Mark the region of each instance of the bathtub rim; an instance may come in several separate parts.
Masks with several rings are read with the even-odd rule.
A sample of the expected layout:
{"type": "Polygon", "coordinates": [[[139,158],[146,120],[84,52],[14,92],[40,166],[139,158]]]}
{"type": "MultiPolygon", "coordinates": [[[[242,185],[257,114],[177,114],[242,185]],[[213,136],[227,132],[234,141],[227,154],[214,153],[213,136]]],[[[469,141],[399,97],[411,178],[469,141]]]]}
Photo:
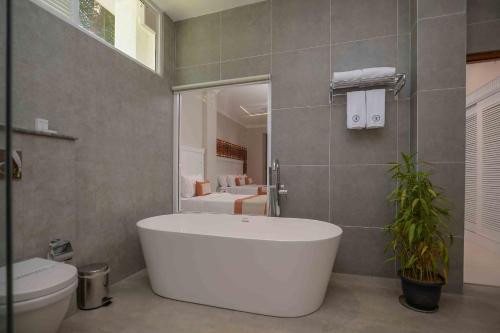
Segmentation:
{"type": "MultiPolygon", "coordinates": [[[[266,217],[268,218],[299,221],[299,220],[306,223],[327,224],[328,228],[332,228],[336,231],[334,235],[329,235],[320,237],[303,239],[277,239],[263,236],[261,237],[246,237],[243,235],[225,235],[209,233],[200,233],[187,231],[169,230],[162,230],[149,226],[145,226],[146,223],[152,223],[149,220],[163,217],[187,215],[216,215],[233,216],[236,218],[254,218],[257,216],[246,215],[236,215],[212,213],[174,213],[170,214],[166,214],[149,217],[141,220],[136,223],[137,228],[140,230],[166,233],[173,234],[187,235],[209,237],[215,237],[229,239],[235,239],[259,241],[293,243],[302,242],[313,242],[322,241],[339,238],[343,235],[343,229],[338,225],[328,222],[318,220],[301,218],[281,217],[266,217]]],[[[260,218],[266,216],[258,216],[260,218]]],[[[244,223],[243,221],[238,223],[244,223]]]]}

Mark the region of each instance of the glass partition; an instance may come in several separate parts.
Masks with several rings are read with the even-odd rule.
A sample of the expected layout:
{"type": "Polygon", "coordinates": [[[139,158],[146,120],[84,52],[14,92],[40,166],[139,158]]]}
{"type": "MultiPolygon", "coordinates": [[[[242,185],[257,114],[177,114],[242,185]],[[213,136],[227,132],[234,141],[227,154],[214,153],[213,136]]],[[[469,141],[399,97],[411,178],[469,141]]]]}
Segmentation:
{"type": "Polygon", "coordinates": [[[7,215],[8,189],[7,189],[9,180],[5,173],[10,171],[7,163],[9,159],[7,154],[8,140],[7,114],[8,98],[7,100],[8,75],[7,71],[8,67],[8,38],[7,40],[8,26],[7,16],[8,12],[8,0],[0,0],[0,333],[10,332],[9,320],[11,311],[9,292],[11,283],[8,278],[10,271],[9,264],[10,264],[8,236],[9,232],[7,215]]]}

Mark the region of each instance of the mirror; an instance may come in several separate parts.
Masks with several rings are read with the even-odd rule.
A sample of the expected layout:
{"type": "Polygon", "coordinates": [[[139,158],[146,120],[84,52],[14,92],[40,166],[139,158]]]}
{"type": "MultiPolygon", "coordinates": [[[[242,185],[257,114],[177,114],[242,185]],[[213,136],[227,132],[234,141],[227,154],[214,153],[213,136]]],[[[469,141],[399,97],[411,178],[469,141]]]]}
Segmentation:
{"type": "Polygon", "coordinates": [[[267,177],[269,134],[268,108],[269,102],[269,84],[258,84],[238,85],[182,92],[177,95],[178,126],[178,184],[175,195],[177,199],[177,207],[179,212],[195,212],[252,215],[268,215],[267,177]]]}

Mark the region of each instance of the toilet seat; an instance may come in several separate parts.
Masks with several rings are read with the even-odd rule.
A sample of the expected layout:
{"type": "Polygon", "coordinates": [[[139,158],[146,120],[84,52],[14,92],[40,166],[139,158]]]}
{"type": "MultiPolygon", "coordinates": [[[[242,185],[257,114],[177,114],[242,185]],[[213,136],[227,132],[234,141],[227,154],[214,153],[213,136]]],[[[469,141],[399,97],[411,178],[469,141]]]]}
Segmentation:
{"type": "Polygon", "coordinates": [[[37,298],[19,302],[14,302],[13,305],[14,313],[19,314],[26,312],[35,310],[49,305],[63,300],[73,293],[77,288],[78,282],[74,281],[73,283],[65,288],[54,293],[37,298]]]}
{"type": "Polygon", "coordinates": [[[31,310],[51,304],[60,300],[72,293],[77,288],[77,270],[74,266],[45,259],[39,258],[34,258],[13,264],[13,304],[15,312],[21,311],[22,312],[31,310]]]}

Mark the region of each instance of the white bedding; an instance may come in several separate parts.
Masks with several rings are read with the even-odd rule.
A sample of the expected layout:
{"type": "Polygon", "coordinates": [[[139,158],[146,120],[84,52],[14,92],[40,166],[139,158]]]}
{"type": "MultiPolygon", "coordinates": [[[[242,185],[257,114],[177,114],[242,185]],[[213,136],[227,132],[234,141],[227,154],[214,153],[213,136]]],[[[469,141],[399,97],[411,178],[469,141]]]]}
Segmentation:
{"type": "Polygon", "coordinates": [[[181,210],[184,212],[202,212],[213,213],[234,214],[235,201],[243,198],[248,197],[248,194],[243,195],[239,195],[228,193],[213,193],[203,196],[197,196],[190,198],[181,198],[181,210]]]}
{"type": "Polygon", "coordinates": [[[218,192],[225,192],[238,195],[243,195],[241,194],[250,195],[257,195],[258,193],[258,188],[263,186],[265,185],[260,185],[252,184],[250,185],[246,185],[231,187],[220,187],[218,188],[218,192]]]}

